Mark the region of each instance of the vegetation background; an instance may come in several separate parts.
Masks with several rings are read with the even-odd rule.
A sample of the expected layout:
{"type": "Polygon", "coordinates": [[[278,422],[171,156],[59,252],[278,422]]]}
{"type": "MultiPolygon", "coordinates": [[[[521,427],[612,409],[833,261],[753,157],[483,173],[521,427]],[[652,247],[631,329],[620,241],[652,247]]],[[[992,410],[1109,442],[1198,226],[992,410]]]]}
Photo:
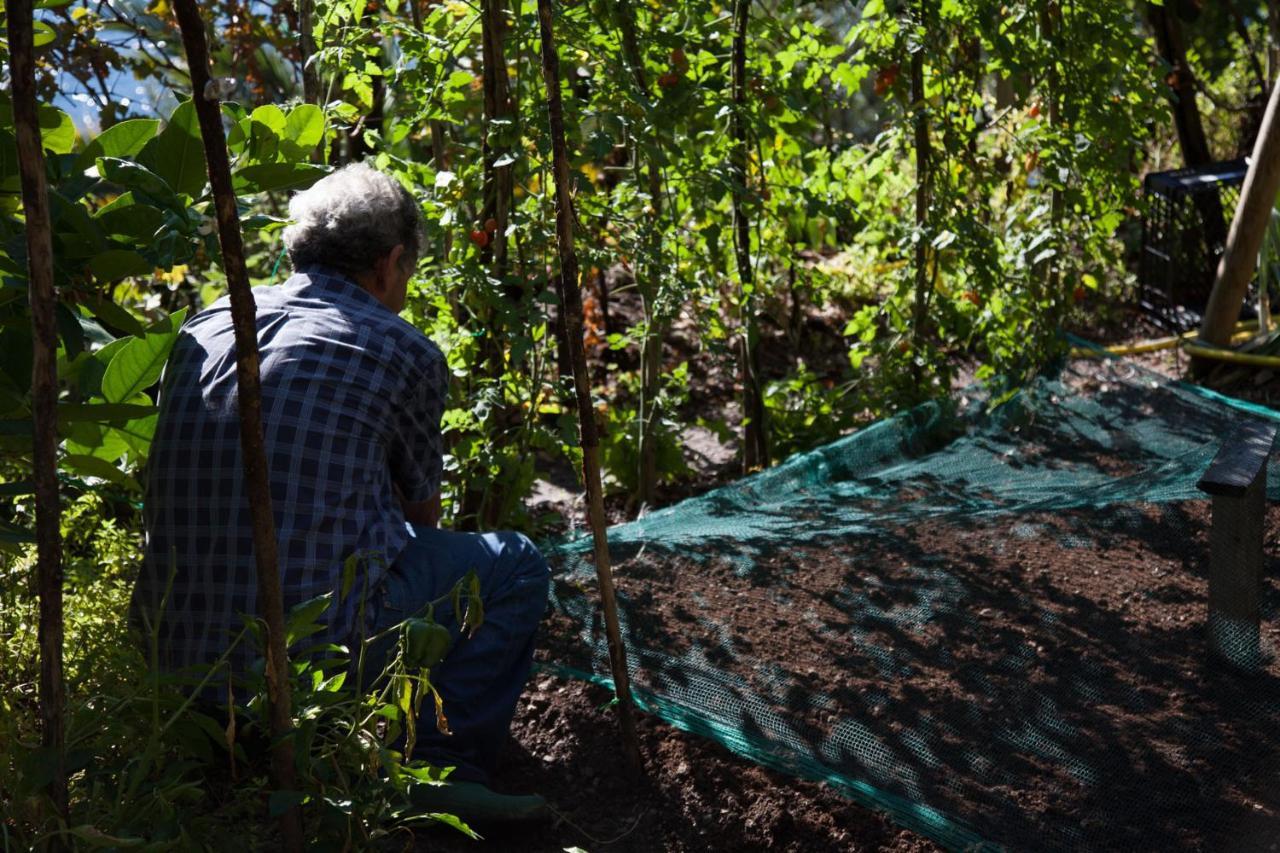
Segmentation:
{"type": "MultiPolygon", "coordinates": [[[[1154,3],[1093,0],[863,0],[859,2],[563,0],[556,17],[591,367],[613,515],[620,518],[772,463],[976,378],[1007,394],[1064,350],[1063,327],[1095,330],[1124,321],[1140,231],[1144,173],[1240,156],[1250,149],[1280,59],[1280,3],[1251,1],[1154,3]]],[[[181,320],[224,293],[211,197],[181,41],[168,0],[44,0],[37,4],[36,43],[58,291],[59,471],[65,556],[71,817],[64,822],[40,795],[49,773],[38,743],[31,439],[32,332],[12,104],[0,100],[0,747],[0,828],[6,850],[59,838],[88,846],[180,846],[209,838],[205,826],[271,833],[245,817],[303,802],[336,837],[362,844],[421,818],[404,804],[405,786],[379,784],[379,765],[430,778],[431,770],[388,754],[361,733],[423,695],[360,698],[324,667],[298,663],[298,718],[312,740],[301,792],[272,792],[234,729],[191,706],[182,688],[148,674],[144,648],[129,638],[125,607],[141,548],[139,483],[155,421],[155,386],[181,320]]],[[[279,283],[290,273],[279,240],[289,196],[341,164],[363,158],[401,179],[420,201],[429,233],[405,315],[445,348],[452,374],[445,501],[449,523],[460,528],[506,526],[551,536],[581,524],[573,502],[531,502],[580,459],[555,275],[554,191],[536,5],[532,0],[299,0],[295,4],[221,0],[203,3],[254,283],[279,283]]],[[[298,640],[319,614],[293,613],[298,640]]]]}

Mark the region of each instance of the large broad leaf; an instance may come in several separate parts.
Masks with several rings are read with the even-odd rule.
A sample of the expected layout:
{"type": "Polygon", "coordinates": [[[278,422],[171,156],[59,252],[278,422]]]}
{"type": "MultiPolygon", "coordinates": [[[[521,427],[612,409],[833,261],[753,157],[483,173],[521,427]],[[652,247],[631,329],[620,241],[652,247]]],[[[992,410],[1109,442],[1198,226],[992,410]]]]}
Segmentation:
{"type": "Polygon", "coordinates": [[[81,298],[81,304],[103,323],[128,335],[140,337],[145,336],[145,326],[127,310],[110,299],[95,294],[81,298]]]}
{"type": "Polygon", "coordinates": [[[70,454],[63,457],[59,462],[62,466],[80,474],[94,477],[114,483],[134,491],[140,492],[141,488],[137,481],[120,470],[113,462],[90,455],[70,454]]]}
{"type": "Polygon", "coordinates": [[[149,328],[145,337],[131,339],[128,344],[117,352],[108,366],[102,381],[101,395],[108,402],[125,402],[154,384],[159,378],[166,360],[177,338],[178,331],[185,317],[186,308],[149,328]]]}
{"type": "Polygon", "coordinates": [[[128,403],[87,403],[83,404],[61,403],[57,404],[57,415],[60,425],[78,421],[103,422],[127,421],[146,417],[155,413],[155,408],[143,394],[128,403]]]}
{"type": "Polygon", "coordinates": [[[186,206],[176,195],[174,189],[163,176],[139,163],[118,158],[104,157],[98,159],[97,166],[99,173],[104,179],[130,190],[135,200],[142,199],[185,216],[186,206]]]}
{"type": "Polygon", "coordinates": [[[285,129],[285,138],[300,151],[309,154],[321,141],[324,135],[325,125],[323,110],[313,104],[302,104],[292,109],[288,114],[285,129]]]}
{"type": "Polygon", "coordinates": [[[132,242],[149,242],[159,229],[165,218],[163,211],[148,204],[137,204],[132,192],[126,192],[98,211],[95,216],[103,233],[110,237],[123,237],[132,242]]]}
{"type": "Polygon", "coordinates": [[[307,188],[329,172],[326,167],[305,163],[270,163],[248,166],[237,171],[233,176],[233,185],[237,194],[247,195],[272,190],[307,188]]]}
{"type": "Polygon", "coordinates": [[[286,138],[287,128],[287,118],[284,112],[277,106],[269,104],[257,108],[250,114],[248,143],[247,147],[250,163],[263,164],[273,163],[277,158],[281,143],[286,138]]]}
{"type": "Polygon", "coordinates": [[[139,162],[164,179],[175,192],[183,193],[194,198],[201,194],[207,181],[205,157],[198,122],[193,103],[189,100],[183,102],[175,109],[163,131],[146,145],[138,156],[139,162]]]}
{"type": "Polygon", "coordinates": [[[90,168],[99,156],[125,158],[137,155],[150,140],[155,137],[160,125],[159,119],[130,119],[114,125],[89,142],[77,158],[76,167],[81,170],[90,168]]]}
{"type": "Polygon", "coordinates": [[[89,269],[98,280],[104,282],[114,282],[126,277],[144,275],[152,272],[153,266],[148,260],[136,251],[121,249],[111,249],[94,255],[89,261],[89,269]]]}

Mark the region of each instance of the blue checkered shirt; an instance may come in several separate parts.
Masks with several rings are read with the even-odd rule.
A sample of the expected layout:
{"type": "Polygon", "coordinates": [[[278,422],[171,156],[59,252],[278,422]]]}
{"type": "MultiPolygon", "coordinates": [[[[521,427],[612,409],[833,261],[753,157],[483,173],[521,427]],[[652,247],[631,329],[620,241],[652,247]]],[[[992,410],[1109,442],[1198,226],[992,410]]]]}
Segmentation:
{"type": "MultiPolygon", "coordinates": [[[[279,286],[255,288],[265,436],[285,609],[328,592],[340,593],[346,559],[359,554],[363,568],[352,595],[328,614],[326,630],[299,645],[351,643],[362,589],[374,589],[407,542],[407,530],[396,489],[410,502],[429,500],[440,490],[442,473],[441,418],[447,390],[447,368],[439,348],[341,273],[308,267],[279,286]]],[[[237,399],[236,353],[229,301],[224,297],[185,323],[165,370],[156,431],[147,466],[145,513],[148,546],[133,601],[134,621],[141,625],[144,610],[154,623],[173,565],[176,571],[159,626],[160,665],[169,672],[215,662],[258,607],[250,512],[243,482],[237,399]]],[[[242,674],[258,652],[246,641],[231,654],[232,673],[242,674]]],[[[226,676],[216,679],[225,697],[226,676]]]]}

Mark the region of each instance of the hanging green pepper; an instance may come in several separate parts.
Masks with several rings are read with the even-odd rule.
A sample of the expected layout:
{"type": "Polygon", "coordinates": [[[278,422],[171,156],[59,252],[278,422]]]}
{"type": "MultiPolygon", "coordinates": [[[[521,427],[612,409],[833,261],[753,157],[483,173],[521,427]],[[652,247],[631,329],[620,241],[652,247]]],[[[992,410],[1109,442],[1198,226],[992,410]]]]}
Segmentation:
{"type": "Polygon", "coordinates": [[[407,666],[415,668],[430,668],[441,662],[452,647],[452,636],[446,628],[427,619],[415,618],[405,621],[402,631],[402,639],[404,659],[407,666]]]}

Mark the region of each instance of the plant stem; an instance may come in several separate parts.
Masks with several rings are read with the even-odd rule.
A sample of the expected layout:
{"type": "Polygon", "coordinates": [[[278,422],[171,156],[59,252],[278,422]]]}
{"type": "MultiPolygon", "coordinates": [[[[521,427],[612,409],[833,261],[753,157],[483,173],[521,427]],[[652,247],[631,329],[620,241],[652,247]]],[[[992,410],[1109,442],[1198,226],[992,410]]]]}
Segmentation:
{"type": "Polygon", "coordinates": [[[770,460],[760,375],[757,326],[755,314],[754,273],[750,259],[750,222],[745,209],[745,198],[748,188],[749,139],[746,124],[746,47],[750,0],[734,0],[734,35],[732,45],[732,110],[729,130],[733,141],[730,166],[733,174],[732,213],[736,264],[741,288],[739,296],[740,304],[739,366],[743,387],[742,413],[744,421],[743,436],[743,467],[746,474],[768,465],[770,460]]]}

